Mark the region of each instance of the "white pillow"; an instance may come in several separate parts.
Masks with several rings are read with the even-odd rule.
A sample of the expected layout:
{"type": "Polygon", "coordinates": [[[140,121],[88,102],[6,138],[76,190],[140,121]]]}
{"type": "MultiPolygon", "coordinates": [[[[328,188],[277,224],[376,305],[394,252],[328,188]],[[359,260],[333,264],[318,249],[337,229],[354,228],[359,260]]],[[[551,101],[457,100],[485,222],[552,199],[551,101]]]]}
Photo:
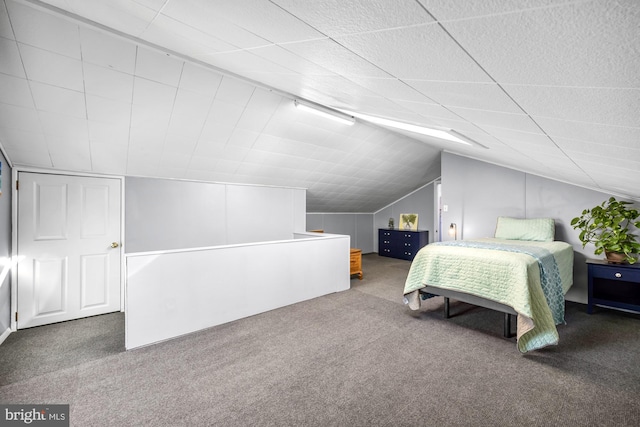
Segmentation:
{"type": "Polygon", "coordinates": [[[515,240],[542,241],[554,241],[555,225],[553,218],[522,219],[506,217],[498,217],[495,234],[495,238],[515,240]]]}

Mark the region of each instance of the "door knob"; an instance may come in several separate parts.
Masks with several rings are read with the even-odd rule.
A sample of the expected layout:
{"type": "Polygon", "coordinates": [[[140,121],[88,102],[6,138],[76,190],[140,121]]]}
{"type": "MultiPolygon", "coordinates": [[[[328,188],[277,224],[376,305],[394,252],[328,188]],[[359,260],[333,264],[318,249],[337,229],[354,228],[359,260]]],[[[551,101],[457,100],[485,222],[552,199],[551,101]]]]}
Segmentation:
{"type": "Polygon", "coordinates": [[[120,245],[116,242],[112,242],[111,246],[112,248],[116,248],[120,245]]]}

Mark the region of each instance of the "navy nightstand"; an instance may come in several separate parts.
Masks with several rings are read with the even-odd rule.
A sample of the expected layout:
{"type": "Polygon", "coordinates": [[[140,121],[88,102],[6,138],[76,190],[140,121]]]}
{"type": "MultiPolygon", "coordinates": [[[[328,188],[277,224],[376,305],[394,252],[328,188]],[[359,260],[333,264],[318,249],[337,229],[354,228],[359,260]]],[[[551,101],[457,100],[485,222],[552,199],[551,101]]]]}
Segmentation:
{"type": "Polygon", "coordinates": [[[610,264],[603,260],[587,260],[588,268],[588,299],[587,312],[591,314],[595,305],[628,310],[640,313],[640,262],[632,265],[628,264],[610,264]]]}

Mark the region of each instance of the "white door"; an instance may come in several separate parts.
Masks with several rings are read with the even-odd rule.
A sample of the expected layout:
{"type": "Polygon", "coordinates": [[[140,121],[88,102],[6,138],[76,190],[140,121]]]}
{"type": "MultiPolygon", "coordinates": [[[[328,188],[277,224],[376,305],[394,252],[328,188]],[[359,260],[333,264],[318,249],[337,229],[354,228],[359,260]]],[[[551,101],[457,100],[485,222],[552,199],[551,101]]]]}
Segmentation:
{"type": "Polygon", "coordinates": [[[17,328],[25,328],[112,312],[120,310],[121,253],[121,181],[117,179],[19,172],[18,207],[18,262],[17,328]]]}

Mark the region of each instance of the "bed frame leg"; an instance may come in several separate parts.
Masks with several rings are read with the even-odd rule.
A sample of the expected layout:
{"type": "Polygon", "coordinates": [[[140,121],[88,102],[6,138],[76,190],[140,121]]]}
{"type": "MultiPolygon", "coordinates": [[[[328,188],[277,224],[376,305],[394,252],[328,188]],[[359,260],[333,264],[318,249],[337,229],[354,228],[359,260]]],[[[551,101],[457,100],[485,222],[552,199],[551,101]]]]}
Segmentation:
{"type": "Polygon", "coordinates": [[[510,338],[514,335],[511,332],[511,314],[507,313],[504,313],[504,329],[503,334],[505,338],[510,338]]]}
{"type": "Polygon", "coordinates": [[[444,297],[444,318],[448,319],[449,317],[450,319],[450,310],[449,299],[448,297],[444,297]]]}

